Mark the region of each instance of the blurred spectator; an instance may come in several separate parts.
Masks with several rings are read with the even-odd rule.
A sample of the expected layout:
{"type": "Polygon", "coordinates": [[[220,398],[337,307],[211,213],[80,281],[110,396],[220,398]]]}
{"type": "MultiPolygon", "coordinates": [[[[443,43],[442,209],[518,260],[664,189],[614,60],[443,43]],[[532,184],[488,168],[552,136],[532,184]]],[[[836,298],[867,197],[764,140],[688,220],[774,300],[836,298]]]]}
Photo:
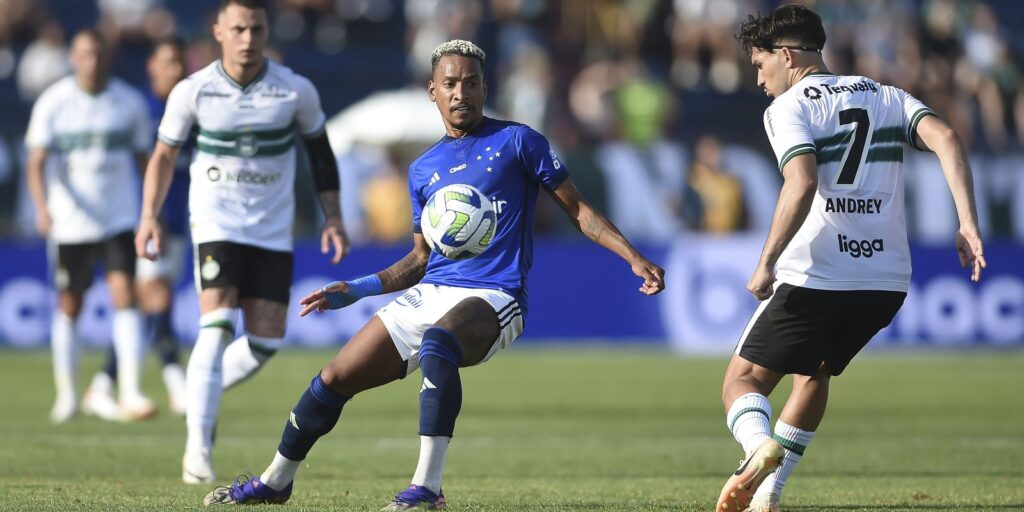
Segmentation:
{"type": "Polygon", "coordinates": [[[35,40],[27,47],[22,56],[17,72],[18,89],[22,99],[27,103],[31,103],[50,85],[70,72],[64,41],[64,31],[56,21],[48,21],[40,30],[35,40]]]}
{"type": "Polygon", "coordinates": [[[395,164],[393,155],[389,155],[388,159],[378,166],[373,175],[363,186],[361,195],[362,203],[366,218],[366,233],[371,240],[388,243],[407,242],[412,234],[412,211],[408,189],[408,176],[395,164]]]}
{"type": "Polygon", "coordinates": [[[697,142],[694,148],[694,157],[687,177],[689,186],[696,194],[700,207],[699,211],[687,204],[686,195],[677,210],[685,219],[697,212],[700,216],[699,229],[713,233],[727,233],[741,230],[746,227],[746,213],[744,209],[743,189],[740,181],[722,169],[721,145],[718,139],[712,136],[702,136],[697,142]]]}

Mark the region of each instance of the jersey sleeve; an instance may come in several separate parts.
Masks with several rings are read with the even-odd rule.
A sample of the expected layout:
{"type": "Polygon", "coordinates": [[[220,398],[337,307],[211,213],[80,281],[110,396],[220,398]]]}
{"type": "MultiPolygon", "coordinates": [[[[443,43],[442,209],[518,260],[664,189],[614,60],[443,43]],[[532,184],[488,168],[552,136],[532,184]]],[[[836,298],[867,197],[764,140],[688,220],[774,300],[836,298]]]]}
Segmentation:
{"type": "Polygon", "coordinates": [[[298,105],[295,118],[296,124],[301,135],[306,139],[317,137],[323,132],[326,121],[326,117],[322,109],[319,95],[314,85],[307,78],[296,75],[296,89],[298,96],[298,105]]]}
{"type": "Polygon", "coordinates": [[[410,198],[412,209],[412,231],[415,233],[421,233],[422,231],[420,224],[422,210],[426,202],[426,198],[422,194],[420,185],[415,177],[416,175],[415,162],[410,166],[408,175],[409,177],[408,181],[410,198]]]}
{"type": "Polygon", "coordinates": [[[569,177],[568,171],[558,158],[545,137],[527,126],[523,126],[519,131],[520,137],[519,157],[525,166],[527,172],[543,186],[549,192],[553,191],[569,177]]]}
{"type": "Polygon", "coordinates": [[[775,102],[766,109],[764,116],[764,125],[770,143],[778,161],[780,173],[793,157],[808,153],[814,153],[816,149],[808,124],[798,104],[775,102]]]}
{"type": "Polygon", "coordinates": [[[930,115],[936,115],[934,111],[927,107],[924,103],[905,91],[899,90],[900,94],[904,113],[903,120],[905,124],[906,133],[908,142],[911,146],[920,151],[924,151],[927,149],[918,146],[915,142],[916,131],[917,127],[921,120],[930,115]]]}
{"type": "Polygon", "coordinates": [[[52,92],[46,90],[38,99],[32,109],[28,126],[25,137],[25,146],[31,149],[46,149],[50,148],[54,140],[53,118],[54,102],[52,92]]]}
{"type": "Polygon", "coordinates": [[[193,91],[196,82],[190,79],[186,79],[176,84],[169,96],[163,117],[158,128],[157,139],[173,147],[181,147],[186,141],[196,119],[196,114],[193,91]]]}

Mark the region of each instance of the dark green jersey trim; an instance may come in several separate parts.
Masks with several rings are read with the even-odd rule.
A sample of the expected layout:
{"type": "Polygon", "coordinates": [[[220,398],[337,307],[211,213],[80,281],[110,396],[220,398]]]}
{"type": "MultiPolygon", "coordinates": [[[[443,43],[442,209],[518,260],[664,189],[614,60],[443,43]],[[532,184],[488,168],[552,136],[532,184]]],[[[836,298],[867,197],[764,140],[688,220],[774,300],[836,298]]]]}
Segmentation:
{"type": "Polygon", "coordinates": [[[872,132],[871,145],[890,143],[901,143],[906,142],[905,135],[906,133],[901,126],[880,127],[872,132]]]}
{"type": "Polygon", "coordinates": [[[791,148],[785,152],[780,160],[779,168],[780,172],[784,170],[786,164],[793,158],[798,155],[815,152],[815,148],[813,144],[809,143],[802,143],[791,148]]]}
{"type": "Polygon", "coordinates": [[[903,162],[903,145],[897,146],[886,146],[872,147],[868,152],[865,158],[865,163],[878,162],[903,162]]]}
{"type": "Polygon", "coordinates": [[[854,130],[849,130],[830,137],[819,138],[814,140],[814,144],[817,149],[820,150],[833,146],[835,146],[847,143],[852,137],[854,133],[854,130]]]}
{"type": "Polygon", "coordinates": [[[917,127],[921,120],[928,115],[937,116],[931,109],[923,108],[917,111],[912,115],[907,131],[907,139],[911,146],[920,151],[926,151],[927,149],[918,146],[915,142],[915,138],[917,127]]]}
{"type": "Polygon", "coordinates": [[[99,131],[56,134],[54,138],[53,146],[56,151],[67,152],[84,149],[97,148],[111,150],[124,149],[133,150],[133,132],[129,130],[119,130],[121,131],[103,132],[99,131]]]}
{"type": "Polygon", "coordinates": [[[199,128],[198,135],[227,142],[232,142],[244,136],[254,136],[262,140],[274,140],[283,138],[294,133],[294,125],[289,125],[283,128],[266,130],[245,130],[229,131],[225,130],[219,131],[199,128]]]}
{"type": "Polygon", "coordinates": [[[212,155],[223,156],[231,156],[243,158],[268,157],[280,155],[287,152],[294,147],[294,136],[281,143],[277,144],[265,144],[255,143],[255,145],[249,144],[235,144],[231,146],[221,146],[197,141],[196,147],[198,151],[212,155]]]}

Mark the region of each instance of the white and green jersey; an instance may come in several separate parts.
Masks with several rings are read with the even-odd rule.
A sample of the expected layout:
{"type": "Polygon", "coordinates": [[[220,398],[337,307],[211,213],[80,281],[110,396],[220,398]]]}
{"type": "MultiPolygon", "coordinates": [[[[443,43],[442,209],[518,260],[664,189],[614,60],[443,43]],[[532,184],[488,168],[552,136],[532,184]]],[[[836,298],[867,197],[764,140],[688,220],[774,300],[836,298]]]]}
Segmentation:
{"type": "Polygon", "coordinates": [[[84,91],[70,75],[51,85],[39,98],[33,108],[25,139],[27,148],[48,150],[45,164],[47,205],[52,221],[50,236],[55,243],[68,244],[96,242],[135,228],[139,213],[138,173],[136,155],[147,152],[153,145],[148,109],[142,94],[120,79],[111,77],[103,91],[94,95],[84,91]]]}
{"type": "Polygon", "coordinates": [[[921,119],[934,113],[913,96],[895,87],[882,85],[864,77],[814,73],[804,78],[775,100],[764,113],[764,124],[781,169],[795,156],[812,152],[817,158],[818,186],[809,215],[777,262],[777,278],[784,283],[818,289],[907,291],[911,272],[904,211],[903,156],[905,145],[913,143],[917,126],[921,119]]]}
{"type": "Polygon", "coordinates": [[[280,251],[291,251],[294,210],[294,181],[296,169],[296,130],[306,138],[318,136],[324,130],[325,118],[317,91],[309,80],[282,66],[267,60],[259,77],[243,88],[226,74],[220,61],[216,61],[177,84],[171,93],[158,132],[158,139],[173,146],[181,146],[196,127],[196,151],[190,170],[189,210],[193,242],[197,244],[214,241],[227,241],[280,251]]]}

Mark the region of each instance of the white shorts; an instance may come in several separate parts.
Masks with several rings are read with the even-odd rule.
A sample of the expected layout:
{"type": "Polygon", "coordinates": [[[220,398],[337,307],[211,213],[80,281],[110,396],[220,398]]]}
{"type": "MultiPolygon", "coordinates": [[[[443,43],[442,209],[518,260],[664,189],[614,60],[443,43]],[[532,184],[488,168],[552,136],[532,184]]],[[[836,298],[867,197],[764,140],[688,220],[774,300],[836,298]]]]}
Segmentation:
{"type": "Polygon", "coordinates": [[[406,375],[410,374],[418,368],[418,354],[425,331],[436,324],[445,314],[464,299],[472,297],[481,298],[489,304],[499,316],[500,327],[498,336],[481,362],[487,361],[494,353],[511,345],[521,334],[524,326],[522,314],[518,302],[508,294],[494,289],[478,289],[446,286],[420,283],[375,312],[386,328],[401,356],[407,363],[406,375]]]}
{"type": "Polygon", "coordinates": [[[173,284],[177,282],[181,275],[184,262],[184,254],[188,249],[185,245],[185,239],[180,236],[165,236],[162,241],[164,245],[163,252],[155,262],[144,258],[138,258],[136,268],[136,281],[143,282],[159,278],[165,279],[173,284]]]}

